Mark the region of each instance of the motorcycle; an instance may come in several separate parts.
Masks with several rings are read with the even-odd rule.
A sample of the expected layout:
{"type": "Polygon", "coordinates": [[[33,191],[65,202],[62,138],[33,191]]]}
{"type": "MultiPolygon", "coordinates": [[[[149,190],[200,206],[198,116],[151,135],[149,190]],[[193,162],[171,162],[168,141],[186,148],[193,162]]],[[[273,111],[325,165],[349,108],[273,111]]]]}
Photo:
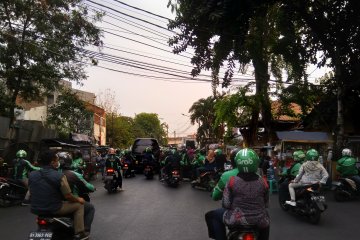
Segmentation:
{"type": "Polygon", "coordinates": [[[153,166],[147,164],[146,166],[145,164],[144,170],[144,174],[147,180],[148,179],[153,179],[154,173],[154,171],[153,166]]]}
{"type": "Polygon", "coordinates": [[[178,169],[174,169],[172,170],[170,175],[165,175],[165,182],[171,187],[177,187],[179,184],[181,178],[180,177],[180,170],[178,169]]]}
{"type": "Polygon", "coordinates": [[[296,198],[296,206],[292,206],[288,204],[286,204],[285,200],[290,200],[290,196],[287,192],[287,198],[280,197],[284,195],[279,192],[279,203],[281,208],[285,211],[289,211],[293,212],[298,215],[307,217],[311,223],[316,224],[320,221],[321,213],[325,211],[327,208],[326,200],[324,195],[320,193],[319,188],[319,184],[313,184],[295,188],[296,198]]]}
{"type": "Polygon", "coordinates": [[[72,240],[74,237],[74,233],[73,222],[72,218],[68,217],[57,217],[49,215],[47,216],[43,215],[39,215],[36,220],[38,227],[37,231],[30,232],[28,240],[72,240]]]}
{"type": "Polygon", "coordinates": [[[126,163],[124,163],[122,167],[123,172],[123,176],[126,178],[131,177],[135,177],[136,175],[135,176],[135,171],[132,166],[132,164],[126,163]]]}
{"type": "Polygon", "coordinates": [[[337,179],[340,181],[333,181],[332,184],[334,187],[334,197],[336,201],[341,202],[353,199],[360,196],[360,190],[357,189],[356,183],[353,179],[352,181],[351,177],[349,178],[341,178],[337,179]]]}
{"type": "Polygon", "coordinates": [[[230,240],[237,240],[241,239],[246,240],[256,240],[258,236],[258,234],[257,227],[254,225],[244,225],[234,228],[229,228],[229,231],[227,235],[227,239],[230,240]]]}
{"type": "Polygon", "coordinates": [[[116,171],[112,168],[107,168],[105,172],[104,183],[104,188],[110,193],[116,192],[118,186],[118,182],[117,180],[119,176],[118,177],[118,172],[116,171]]]}
{"type": "Polygon", "coordinates": [[[20,204],[23,200],[26,194],[27,190],[27,189],[21,181],[16,180],[9,178],[0,177],[0,206],[3,207],[7,207],[13,205],[20,204]]]}
{"type": "Polygon", "coordinates": [[[216,185],[219,179],[220,179],[221,173],[217,171],[207,171],[200,174],[199,181],[193,181],[192,180],[191,185],[193,188],[197,188],[209,191],[210,193],[216,185]]]}

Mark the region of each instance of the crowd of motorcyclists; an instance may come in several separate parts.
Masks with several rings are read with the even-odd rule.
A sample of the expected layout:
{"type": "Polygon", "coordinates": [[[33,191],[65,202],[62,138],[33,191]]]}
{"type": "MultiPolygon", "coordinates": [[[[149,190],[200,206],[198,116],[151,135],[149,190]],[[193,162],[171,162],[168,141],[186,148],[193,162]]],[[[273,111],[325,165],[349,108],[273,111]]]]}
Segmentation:
{"type": "MultiPolygon", "coordinates": [[[[159,159],[155,159],[151,148],[145,148],[141,164],[151,166],[154,171],[158,170],[160,182],[164,182],[174,169],[179,170],[181,179],[187,179],[193,184],[200,184],[205,173],[212,172],[211,196],[213,200],[222,200],[222,208],[210,211],[205,216],[209,237],[217,240],[226,239],[226,226],[230,227],[249,224],[257,226],[259,240],[269,239],[270,219],[266,209],[268,205],[269,193],[266,171],[279,163],[266,156],[260,156],[253,149],[245,148],[236,148],[231,151],[228,158],[223,152],[222,145],[207,150],[182,147],[178,148],[169,147],[162,150],[159,159]]],[[[20,149],[16,154],[13,164],[12,177],[29,189],[23,200],[22,205],[31,205],[31,212],[38,215],[73,215],[75,239],[89,239],[95,208],[90,202],[88,193],[95,191],[94,186],[83,178],[83,171],[85,164],[79,151],[71,153],[67,152],[46,151],[41,154],[38,162],[40,166],[34,166],[26,159],[27,155],[26,151],[20,149]]],[[[280,199],[287,194],[291,197],[284,202],[290,206],[295,207],[297,198],[295,190],[303,186],[315,184],[326,185],[329,175],[327,170],[319,160],[319,152],[315,149],[304,150],[296,149],[292,154],[292,163],[285,166],[276,174],[280,176],[289,176],[278,186],[280,199]]],[[[105,152],[99,152],[96,161],[99,173],[104,181],[107,169],[112,168],[116,173],[117,187],[119,191],[123,190],[123,179],[125,163],[129,170],[134,168],[136,160],[129,149],[123,150],[110,148],[105,152]]],[[[342,157],[337,161],[336,170],[340,177],[348,178],[354,181],[357,189],[360,189],[360,175],[350,148],[343,148],[342,157]]]]}

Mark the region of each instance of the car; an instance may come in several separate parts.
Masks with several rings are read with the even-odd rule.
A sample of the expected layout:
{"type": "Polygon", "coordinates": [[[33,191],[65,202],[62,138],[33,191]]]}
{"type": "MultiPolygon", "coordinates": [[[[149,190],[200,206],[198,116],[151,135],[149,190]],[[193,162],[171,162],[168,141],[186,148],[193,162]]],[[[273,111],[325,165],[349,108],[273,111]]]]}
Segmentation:
{"type": "Polygon", "coordinates": [[[137,138],[134,142],[131,149],[132,155],[134,156],[135,160],[135,168],[138,172],[142,172],[143,168],[142,160],[144,152],[147,147],[150,147],[155,158],[156,168],[158,167],[158,163],[160,154],[160,147],[157,140],[154,138],[137,138]]]}

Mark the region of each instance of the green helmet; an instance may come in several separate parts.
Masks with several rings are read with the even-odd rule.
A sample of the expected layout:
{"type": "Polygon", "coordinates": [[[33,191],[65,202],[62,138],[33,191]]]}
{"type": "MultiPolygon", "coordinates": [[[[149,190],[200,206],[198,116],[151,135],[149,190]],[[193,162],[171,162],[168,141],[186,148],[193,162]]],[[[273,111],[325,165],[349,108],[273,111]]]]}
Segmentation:
{"type": "Polygon", "coordinates": [[[222,150],[221,149],[217,149],[214,151],[216,155],[221,155],[222,154],[222,150]]]}
{"type": "Polygon", "coordinates": [[[235,159],[235,161],[240,173],[245,172],[256,172],[258,168],[259,164],[259,158],[255,151],[251,149],[245,148],[246,149],[242,149],[236,154],[235,159]]]}
{"type": "Polygon", "coordinates": [[[319,155],[318,151],[314,149],[311,149],[307,151],[306,154],[306,160],[309,161],[317,161],[319,156],[319,155]]]}
{"type": "Polygon", "coordinates": [[[19,150],[16,154],[17,157],[20,158],[25,158],[27,156],[27,152],[24,150],[19,150]]]}
{"type": "Polygon", "coordinates": [[[293,154],[294,161],[299,162],[300,162],[304,161],[306,156],[305,157],[305,153],[301,150],[297,150],[299,151],[295,151],[293,154]]]}

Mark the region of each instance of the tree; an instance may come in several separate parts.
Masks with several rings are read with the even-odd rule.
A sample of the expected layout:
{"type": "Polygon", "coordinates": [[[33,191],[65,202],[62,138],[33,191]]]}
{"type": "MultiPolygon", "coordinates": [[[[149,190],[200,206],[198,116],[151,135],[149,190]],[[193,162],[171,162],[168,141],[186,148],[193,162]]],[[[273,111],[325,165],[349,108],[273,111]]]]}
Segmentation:
{"type": "Polygon", "coordinates": [[[168,3],[176,12],[176,19],[168,24],[170,29],[179,29],[181,33],[170,39],[170,45],[174,47],[174,53],[183,52],[188,47],[192,47],[196,50],[191,62],[195,65],[192,71],[193,76],[200,74],[201,70],[212,70],[213,86],[218,86],[220,68],[226,65],[227,70],[224,75],[222,86],[229,87],[235,71],[240,65],[240,70],[246,65],[250,63],[254,66],[255,84],[255,89],[254,93],[257,103],[252,110],[251,129],[257,129],[258,120],[261,112],[261,120],[265,128],[266,136],[266,143],[272,134],[272,118],[269,94],[270,90],[270,71],[280,84],[282,80],[282,69],[288,70],[288,80],[298,80],[305,75],[305,67],[310,58],[300,45],[301,36],[296,25],[284,25],[286,17],[290,17],[281,11],[280,5],[272,1],[261,1],[216,0],[208,1],[175,0],[168,3]],[[286,40],[279,41],[282,37],[286,40]]]}
{"type": "Polygon", "coordinates": [[[223,139],[223,128],[222,123],[218,124],[215,124],[216,116],[214,106],[218,98],[211,96],[205,99],[203,98],[194,103],[189,110],[191,123],[193,124],[197,123],[199,127],[198,126],[196,137],[201,146],[210,141],[213,142],[217,142],[223,139]]]}
{"type": "Polygon", "coordinates": [[[135,120],[130,117],[122,116],[115,114],[107,114],[107,141],[112,147],[121,148],[128,148],[134,141],[136,137],[135,136],[133,128],[134,128],[134,121],[135,120]]]}
{"type": "Polygon", "coordinates": [[[257,106],[256,99],[254,95],[249,95],[250,89],[250,85],[243,87],[239,87],[236,93],[227,95],[220,99],[216,102],[214,108],[216,116],[215,126],[221,123],[225,123],[227,129],[226,138],[230,140],[232,137],[232,128],[244,127],[247,126],[241,133],[247,146],[253,146],[255,141],[257,130],[257,124],[251,122],[258,119],[255,117],[253,117],[254,111],[253,111],[257,106]]]}
{"type": "Polygon", "coordinates": [[[14,120],[14,110],[18,96],[27,101],[37,100],[41,101],[43,96],[59,87],[59,80],[64,79],[79,83],[87,77],[83,69],[87,64],[88,57],[83,53],[83,47],[91,44],[101,46],[101,32],[93,23],[101,19],[101,14],[97,13],[91,16],[85,4],[80,0],[45,1],[31,0],[23,1],[3,0],[0,5],[0,79],[4,79],[8,97],[6,113],[10,118],[14,120]]]}
{"type": "Polygon", "coordinates": [[[57,103],[49,107],[47,120],[47,124],[51,125],[58,131],[60,136],[64,137],[68,137],[70,133],[80,133],[89,135],[92,135],[93,129],[93,113],[87,110],[83,101],[78,98],[75,93],[73,93],[69,90],[64,90],[57,100],[57,103]]]}
{"type": "Polygon", "coordinates": [[[134,122],[134,132],[136,137],[149,137],[156,138],[159,142],[159,144],[165,144],[167,135],[164,129],[161,125],[160,121],[157,114],[155,113],[140,113],[135,115],[134,122]]]}
{"type": "Polygon", "coordinates": [[[313,45],[317,45],[322,54],[320,65],[322,66],[327,65],[334,69],[334,76],[332,80],[335,86],[336,101],[335,105],[337,110],[336,117],[336,124],[333,129],[336,137],[335,145],[339,149],[345,145],[345,137],[344,118],[350,118],[359,120],[357,116],[354,116],[353,111],[348,111],[345,107],[352,106],[360,101],[359,95],[360,91],[360,60],[359,56],[360,48],[360,21],[359,17],[360,11],[359,1],[340,0],[299,1],[301,0],[289,1],[279,0],[283,7],[292,17],[289,22],[302,26],[306,30],[303,34],[305,39],[313,45]]]}

